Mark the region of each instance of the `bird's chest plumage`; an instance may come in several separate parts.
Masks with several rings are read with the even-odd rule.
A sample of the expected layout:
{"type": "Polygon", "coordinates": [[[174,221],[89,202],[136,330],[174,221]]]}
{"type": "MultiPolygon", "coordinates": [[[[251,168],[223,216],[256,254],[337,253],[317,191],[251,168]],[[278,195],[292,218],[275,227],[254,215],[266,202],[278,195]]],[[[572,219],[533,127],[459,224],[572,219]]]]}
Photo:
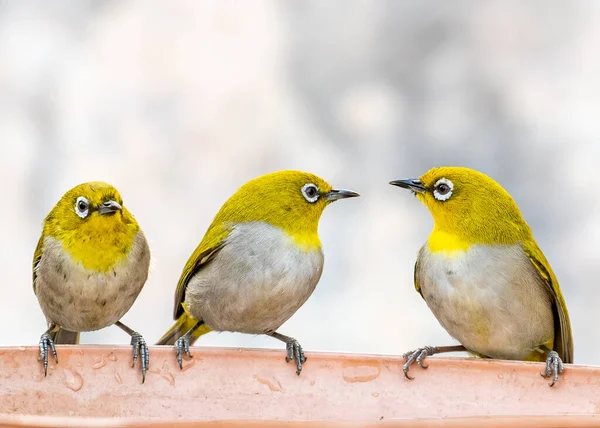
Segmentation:
{"type": "Polygon", "coordinates": [[[42,256],[36,270],[35,291],[43,311],[49,321],[71,331],[91,331],[100,329],[115,323],[129,310],[140,292],[147,278],[150,259],[149,248],[142,233],[138,232],[133,245],[127,257],[105,272],[98,272],[84,268],[81,264],[76,262],[64,249],[60,242],[50,237],[45,238],[42,256]]]}
{"type": "Polygon", "coordinates": [[[423,297],[438,320],[448,332],[470,350],[490,357],[512,359],[526,359],[541,346],[552,341],[554,333],[553,317],[550,297],[535,269],[519,245],[507,246],[472,246],[465,251],[445,252],[431,252],[426,244],[420,251],[417,276],[423,297]]]}
{"type": "Polygon", "coordinates": [[[194,316],[202,320],[214,330],[259,334],[276,330],[300,308],[313,292],[321,276],[323,264],[323,256],[319,247],[308,251],[298,246],[294,240],[282,230],[263,223],[254,222],[237,225],[227,239],[226,243],[211,262],[191,279],[186,288],[186,306],[194,316]]]}

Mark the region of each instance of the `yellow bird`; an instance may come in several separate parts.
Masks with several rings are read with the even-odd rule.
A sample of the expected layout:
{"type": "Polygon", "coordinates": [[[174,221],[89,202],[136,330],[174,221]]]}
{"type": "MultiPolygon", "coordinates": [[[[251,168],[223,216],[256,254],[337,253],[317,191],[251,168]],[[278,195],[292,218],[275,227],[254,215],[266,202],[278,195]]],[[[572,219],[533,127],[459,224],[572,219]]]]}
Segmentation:
{"type": "Polygon", "coordinates": [[[143,233],[133,216],[123,205],[122,199],[115,187],[103,182],[89,182],[77,186],[67,192],[58,202],[45,219],[42,233],[35,251],[33,263],[33,288],[48,323],[48,330],[41,336],[39,347],[45,375],[47,371],[49,349],[58,363],[55,344],[77,344],[80,332],[93,331],[115,324],[130,335],[133,348],[133,365],[140,354],[143,383],[149,360],[148,348],[142,336],[119,321],[131,307],[142,289],[148,276],[150,251],[143,233]]]}
{"type": "Polygon", "coordinates": [[[321,276],[324,258],[318,233],[318,223],[324,208],[334,201],[360,195],[347,190],[335,190],[324,180],[312,174],[296,171],[281,171],[259,177],[243,185],[223,206],[216,216],[202,240],[185,265],[176,290],[174,311],[175,325],[159,340],[158,345],[175,344],[177,360],[181,368],[183,353],[191,357],[190,346],[201,335],[211,330],[269,335],[286,343],[287,361],[295,360],[298,375],[306,358],[298,341],[277,332],[280,326],[292,316],[312,294],[321,276]]]}
{"type": "Polygon", "coordinates": [[[481,172],[461,167],[442,167],[431,169],[419,178],[392,181],[390,184],[411,190],[430,211],[434,221],[434,228],[428,240],[419,252],[414,273],[415,287],[445,330],[463,346],[425,347],[405,354],[404,372],[407,378],[410,365],[415,362],[425,369],[424,360],[427,356],[444,352],[466,351],[484,357],[509,360],[546,361],[546,368],[542,376],[553,378],[550,387],[554,385],[563,369],[563,363],[573,363],[573,341],[568,311],[556,277],[512,197],[496,182],[481,172]]]}

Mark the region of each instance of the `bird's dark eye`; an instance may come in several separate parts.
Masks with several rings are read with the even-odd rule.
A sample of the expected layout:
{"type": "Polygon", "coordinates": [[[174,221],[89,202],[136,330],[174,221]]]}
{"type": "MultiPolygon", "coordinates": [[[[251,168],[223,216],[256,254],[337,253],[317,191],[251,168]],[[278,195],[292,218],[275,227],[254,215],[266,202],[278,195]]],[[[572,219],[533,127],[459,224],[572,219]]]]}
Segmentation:
{"type": "Polygon", "coordinates": [[[448,185],[444,183],[440,183],[437,187],[436,189],[437,191],[440,195],[444,195],[448,193],[451,190],[449,186],[448,185]]]}
{"type": "Polygon", "coordinates": [[[89,202],[85,197],[81,196],[77,198],[75,206],[75,210],[76,214],[80,217],[83,218],[87,217],[87,216],[89,212],[89,202]]]}
{"type": "Polygon", "coordinates": [[[319,190],[317,186],[311,183],[304,185],[302,189],[302,193],[305,198],[307,201],[312,203],[317,201],[320,195],[319,194],[319,190]]]}

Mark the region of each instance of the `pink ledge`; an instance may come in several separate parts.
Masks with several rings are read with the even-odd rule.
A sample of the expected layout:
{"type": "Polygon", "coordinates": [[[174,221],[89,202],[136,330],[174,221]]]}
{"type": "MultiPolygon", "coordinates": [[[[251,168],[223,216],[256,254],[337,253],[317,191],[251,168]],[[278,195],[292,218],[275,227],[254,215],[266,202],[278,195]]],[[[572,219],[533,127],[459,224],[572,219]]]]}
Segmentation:
{"type": "Polygon", "coordinates": [[[552,389],[540,375],[544,364],[457,358],[429,358],[429,369],[412,368],[413,382],[403,378],[401,357],[307,352],[308,360],[301,375],[297,377],[293,363],[285,364],[283,350],[261,350],[209,348],[194,347],[192,360],[185,360],[183,370],[178,368],[172,347],[152,347],[150,368],[144,385],[138,367],[131,369],[131,348],[122,346],[58,346],[59,364],[52,362],[44,379],[37,347],[0,347],[0,427],[98,426],[125,427],[151,426],[156,427],[262,427],[285,426],[296,427],[443,426],[510,426],[517,427],[600,426],[600,367],[568,365],[558,383],[552,389]]]}

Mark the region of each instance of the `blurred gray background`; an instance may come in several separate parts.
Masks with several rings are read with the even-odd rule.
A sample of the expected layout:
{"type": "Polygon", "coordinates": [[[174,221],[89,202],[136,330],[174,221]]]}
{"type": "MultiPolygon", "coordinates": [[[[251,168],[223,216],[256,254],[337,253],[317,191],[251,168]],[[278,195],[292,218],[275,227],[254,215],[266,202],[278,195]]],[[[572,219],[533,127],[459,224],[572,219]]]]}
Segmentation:
{"type": "MultiPolygon", "coordinates": [[[[427,209],[409,194],[387,184],[389,180],[417,176],[433,166],[455,164],[479,169],[499,181],[514,197],[559,278],[571,314],[577,363],[600,363],[600,329],[598,325],[600,237],[599,166],[600,156],[600,3],[595,1],[272,1],[13,1],[0,1],[0,179],[4,185],[0,213],[1,345],[36,345],[46,324],[31,287],[31,261],[44,217],[66,190],[83,181],[105,180],[117,187],[149,238],[154,257],[151,277],[124,322],[154,341],[170,326],[175,283],[186,261],[221,205],[242,183],[258,175],[280,169],[301,169],[316,173],[334,185],[360,191],[362,198],[337,203],[325,210],[320,229],[326,260],[324,273],[315,294],[280,331],[298,338],[306,350],[398,354],[418,346],[453,344],[413,288],[413,263],[433,224],[427,209]]],[[[218,346],[283,347],[271,338],[212,333],[197,343],[218,346]]],[[[128,338],[116,326],[82,336],[85,343],[128,343],[128,338]]]]}

